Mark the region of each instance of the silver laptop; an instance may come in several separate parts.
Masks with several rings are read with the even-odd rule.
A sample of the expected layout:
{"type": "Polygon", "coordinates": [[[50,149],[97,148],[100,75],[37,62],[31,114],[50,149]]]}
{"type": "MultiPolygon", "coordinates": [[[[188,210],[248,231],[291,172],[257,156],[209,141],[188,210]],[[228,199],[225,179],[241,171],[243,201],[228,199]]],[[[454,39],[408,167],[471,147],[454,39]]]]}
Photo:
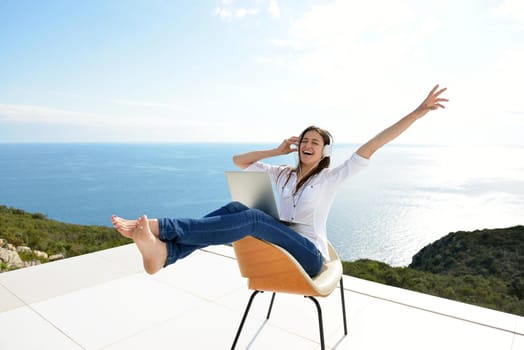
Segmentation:
{"type": "Polygon", "coordinates": [[[306,224],[299,221],[291,221],[280,217],[275,195],[269,174],[265,172],[243,171],[226,171],[226,176],[232,200],[237,201],[242,203],[250,208],[255,208],[261,210],[282,222],[288,224],[306,224]]]}
{"type": "Polygon", "coordinates": [[[278,208],[269,174],[265,172],[241,171],[226,171],[226,176],[232,200],[240,202],[250,208],[254,208],[259,209],[279,220],[280,218],[278,208]]]}

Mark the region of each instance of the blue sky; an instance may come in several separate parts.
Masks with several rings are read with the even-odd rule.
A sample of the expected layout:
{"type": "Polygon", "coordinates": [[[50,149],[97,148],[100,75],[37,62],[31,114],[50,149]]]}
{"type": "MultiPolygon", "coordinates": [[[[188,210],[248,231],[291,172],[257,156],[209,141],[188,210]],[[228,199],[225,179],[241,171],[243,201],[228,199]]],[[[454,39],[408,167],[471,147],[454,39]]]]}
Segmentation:
{"type": "Polygon", "coordinates": [[[312,124],[329,128],[338,142],[363,142],[414,109],[436,83],[449,87],[446,96],[451,100],[446,109],[428,114],[395,142],[401,143],[511,145],[524,146],[524,100],[522,96],[524,76],[524,5],[522,0],[353,1],[251,0],[239,1],[201,0],[197,1],[123,0],[74,1],[70,0],[0,0],[0,142],[278,142],[312,124]]]}

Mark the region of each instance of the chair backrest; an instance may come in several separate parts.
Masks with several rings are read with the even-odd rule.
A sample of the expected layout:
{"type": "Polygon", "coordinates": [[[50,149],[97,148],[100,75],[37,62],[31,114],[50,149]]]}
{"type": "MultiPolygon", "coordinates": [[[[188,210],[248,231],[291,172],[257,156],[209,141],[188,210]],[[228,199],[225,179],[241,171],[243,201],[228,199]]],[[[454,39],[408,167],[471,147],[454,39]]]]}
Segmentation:
{"type": "Polygon", "coordinates": [[[319,274],[312,278],[308,275],[292,255],[277,245],[248,236],[232,244],[233,245],[240,271],[242,276],[248,278],[248,288],[255,290],[300,294],[308,296],[327,296],[333,291],[342,275],[342,265],[334,248],[329,244],[331,261],[327,263],[319,274]]]}

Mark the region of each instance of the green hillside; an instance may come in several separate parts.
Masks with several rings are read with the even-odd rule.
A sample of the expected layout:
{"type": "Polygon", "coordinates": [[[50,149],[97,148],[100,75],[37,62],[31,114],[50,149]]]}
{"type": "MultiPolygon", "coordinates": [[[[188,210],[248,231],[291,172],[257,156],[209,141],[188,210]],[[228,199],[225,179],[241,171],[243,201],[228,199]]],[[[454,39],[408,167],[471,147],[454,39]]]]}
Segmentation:
{"type": "Polygon", "coordinates": [[[495,276],[509,283],[516,280],[524,278],[524,225],[503,229],[481,230],[470,232],[461,231],[449,234],[419,251],[413,258],[409,267],[422,271],[453,276],[478,275],[486,277],[495,276]]]}
{"type": "Polygon", "coordinates": [[[10,243],[16,246],[28,246],[35,250],[46,251],[49,255],[56,254],[62,254],[66,257],[70,257],[130,243],[130,240],[123,237],[115,230],[109,227],[101,226],[88,226],[62,223],[54,220],[48,219],[45,215],[38,213],[29,213],[19,209],[0,206],[0,238],[6,239],[10,243]]]}
{"type": "Polygon", "coordinates": [[[424,248],[414,256],[410,267],[392,267],[383,263],[366,259],[353,262],[344,262],[344,273],[353,276],[385,284],[506,312],[524,316],[524,225],[510,228],[451,233],[424,248]]]}

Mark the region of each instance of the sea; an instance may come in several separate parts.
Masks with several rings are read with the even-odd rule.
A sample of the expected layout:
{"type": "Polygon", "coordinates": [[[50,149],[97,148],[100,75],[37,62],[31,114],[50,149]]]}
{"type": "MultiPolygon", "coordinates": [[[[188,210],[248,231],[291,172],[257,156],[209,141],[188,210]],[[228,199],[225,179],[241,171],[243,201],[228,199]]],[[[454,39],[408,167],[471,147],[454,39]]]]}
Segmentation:
{"type": "MultiPolygon", "coordinates": [[[[451,232],[524,225],[524,147],[513,147],[400,145],[392,144],[381,149],[374,155],[368,168],[345,182],[337,195],[328,220],[328,236],[343,260],[352,261],[363,258],[378,260],[394,266],[406,266],[420,249],[451,232]]],[[[200,217],[231,200],[223,172],[236,169],[231,160],[233,154],[272,147],[265,144],[79,144],[28,144],[0,144],[0,205],[41,213],[52,219],[75,224],[110,226],[111,214],[134,219],[145,213],[150,217],[200,217]]],[[[356,150],[357,144],[339,144],[334,147],[332,166],[339,164],[356,150]]],[[[296,164],[296,156],[288,155],[267,160],[274,164],[296,164]]]]}

